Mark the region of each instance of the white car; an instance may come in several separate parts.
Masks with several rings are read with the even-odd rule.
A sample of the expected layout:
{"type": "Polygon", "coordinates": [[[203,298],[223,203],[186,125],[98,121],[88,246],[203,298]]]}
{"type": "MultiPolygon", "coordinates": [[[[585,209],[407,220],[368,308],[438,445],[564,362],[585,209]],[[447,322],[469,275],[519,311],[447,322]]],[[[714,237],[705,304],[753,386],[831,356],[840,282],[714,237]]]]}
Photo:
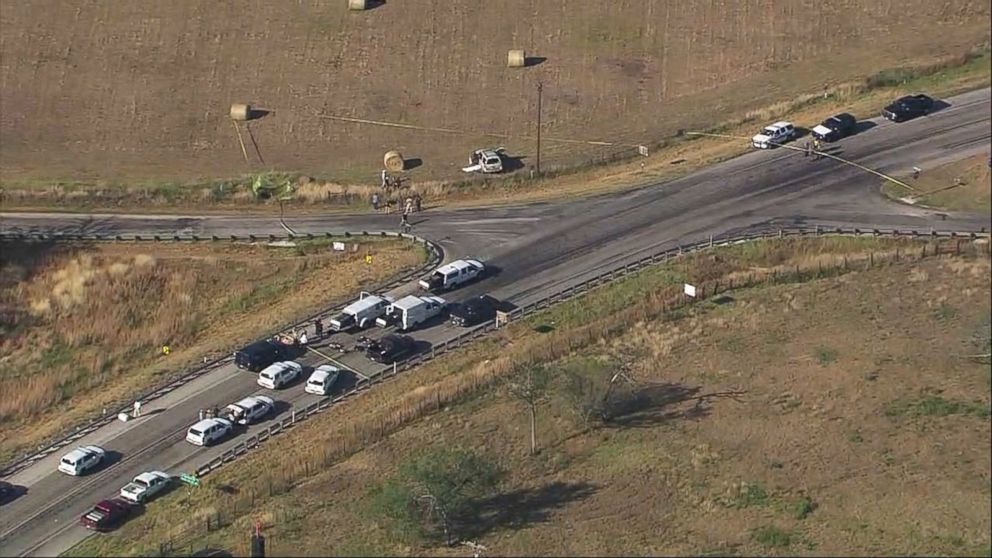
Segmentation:
{"type": "Polygon", "coordinates": [[[329,365],[322,365],[317,367],[308,379],[305,386],[305,392],[321,396],[326,396],[330,394],[334,384],[340,376],[341,371],[339,368],[329,365]]]}
{"type": "Polygon", "coordinates": [[[302,365],[292,361],[284,361],[275,363],[262,370],[259,374],[257,382],[259,386],[269,389],[280,389],[297,378],[302,372],[302,365]]]}
{"type": "Polygon", "coordinates": [[[171,477],[167,474],[160,471],[144,472],[137,476],[120,490],[120,497],[128,501],[135,503],[143,503],[165,488],[169,484],[171,477]]]}
{"type": "Polygon", "coordinates": [[[249,396],[233,404],[227,406],[226,411],[227,417],[236,424],[245,425],[251,424],[260,420],[270,413],[274,408],[274,402],[271,398],[263,396],[249,396]]]}
{"type": "Polygon", "coordinates": [[[752,138],[752,143],[753,147],[761,149],[768,149],[773,147],[777,144],[786,142],[794,137],[796,133],[795,128],[792,123],[785,121],[779,121],[764,128],[752,138]]]}
{"type": "Polygon", "coordinates": [[[229,434],[233,428],[233,424],[230,420],[222,418],[208,418],[196,423],[188,429],[186,440],[194,445],[203,446],[209,445],[221,439],[229,434]]]}
{"type": "Polygon", "coordinates": [[[58,466],[58,470],[64,473],[74,476],[79,476],[94,468],[102,462],[105,457],[105,451],[101,448],[97,446],[81,446],[64,455],[60,461],[58,466]]]}

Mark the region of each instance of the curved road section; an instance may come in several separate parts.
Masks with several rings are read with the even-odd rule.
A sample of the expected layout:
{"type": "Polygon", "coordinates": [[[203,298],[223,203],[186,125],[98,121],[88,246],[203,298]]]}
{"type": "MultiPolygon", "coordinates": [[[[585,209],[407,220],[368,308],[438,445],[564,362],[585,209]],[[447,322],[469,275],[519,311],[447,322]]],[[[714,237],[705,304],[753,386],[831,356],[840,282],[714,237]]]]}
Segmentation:
{"type": "MultiPolygon", "coordinates": [[[[801,226],[880,228],[929,233],[933,230],[986,231],[991,227],[989,214],[946,213],[890,202],[879,195],[877,177],[827,159],[812,161],[791,150],[756,151],[667,183],[647,185],[629,192],[564,203],[426,212],[413,219],[414,233],[441,243],[449,259],[474,255],[496,269],[491,276],[445,297],[453,303],[484,292],[522,306],[656,251],[746,230],[801,226]]],[[[27,490],[23,495],[4,505],[0,519],[0,555],[51,555],[60,553],[89,534],[75,523],[98,500],[115,495],[132,477],[144,471],[163,470],[175,475],[194,470],[238,441],[267,427],[269,421],[238,431],[224,443],[201,449],[184,441],[185,430],[196,420],[198,409],[226,405],[254,392],[274,396],[254,383],[256,376],[227,365],[196,379],[143,407],[143,417],[126,423],[115,422],[79,440],[78,445],[98,444],[110,453],[110,464],[84,477],[69,477],[55,470],[62,450],[4,479],[27,490]]],[[[875,119],[876,127],[837,143],[836,154],[887,174],[905,174],[914,166],[926,168],[990,151],[990,92],[987,88],[946,100],[949,106],[930,116],[900,124],[875,119]]],[[[224,236],[284,234],[279,219],[266,217],[27,214],[0,214],[0,232],[224,236]]],[[[396,217],[378,215],[290,217],[289,224],[297,234],[390,229],[398,225],[396,217]]],[[[380,374],[384,370],[353,353],[337,355],[310,353],[301,360],[310,369],[331,357],[349,371],[345,383],[380,374]]],[[[279,413],[318,401],[298,384],[274,393],[279,413]]],[[[449,324],[436,323],[412,333],[425,350],[458,334],[449,324]]],[[[355,338],[341,334],[335,338],[348,347],[355,338]]],[[[394,290],[393,295],[412,293],[412,284],[394,290]]]]}

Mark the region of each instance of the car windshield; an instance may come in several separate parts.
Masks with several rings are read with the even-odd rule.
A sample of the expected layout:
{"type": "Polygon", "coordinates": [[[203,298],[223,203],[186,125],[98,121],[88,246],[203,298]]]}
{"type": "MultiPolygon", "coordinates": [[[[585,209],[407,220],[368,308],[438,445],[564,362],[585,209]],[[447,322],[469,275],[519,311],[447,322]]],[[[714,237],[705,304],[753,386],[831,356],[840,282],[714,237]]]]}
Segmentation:
{"type": "Polygon", "coordinates": [[[135,479],[133,483],[137,485],[140,487],[144,487],[146,488],[150,486],[150,483],[142,479],[135,479]]]}
{"type": "Polygon", "coordinates": [[[262,373],[261,376],[262,378],[267,379],[271,379],[273,378],[273,374],[271,373],[262,373]]]}
{"type": "Polygon", "coordinates": [[[72,465],[74,465],[74,463],[71,459],[67,458],[63,458],[62,461],[63,464],[72,465]]]}
{"type": "Polygon", "coordinates": [[[202,431],[195,429],[190,429],[188,433],[194,436],[202,436],[202,431]]]}
{"type": "Polygon", "coordinates": [[[321,379],[310,379],[309,382],[311,385],[315,385],[319,386],[323,384],[323,380],[321,379]]]}

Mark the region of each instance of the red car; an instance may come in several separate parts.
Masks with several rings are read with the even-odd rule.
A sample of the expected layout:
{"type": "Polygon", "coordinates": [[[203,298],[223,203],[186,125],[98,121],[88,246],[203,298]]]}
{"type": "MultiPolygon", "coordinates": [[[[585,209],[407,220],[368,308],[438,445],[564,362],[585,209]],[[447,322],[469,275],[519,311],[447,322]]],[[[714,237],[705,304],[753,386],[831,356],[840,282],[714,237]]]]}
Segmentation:
{"type": "Polygon", "coordinates": [[[85,527],[92,530],[101,531],[109,530],[123,522],[130,514],[132,510],[132,506],[127,502],[121,499],[115,498],[114,499],[104,500],[95,505],[94,508],[85,514],[80,519],[80,523],[85,527]]]}

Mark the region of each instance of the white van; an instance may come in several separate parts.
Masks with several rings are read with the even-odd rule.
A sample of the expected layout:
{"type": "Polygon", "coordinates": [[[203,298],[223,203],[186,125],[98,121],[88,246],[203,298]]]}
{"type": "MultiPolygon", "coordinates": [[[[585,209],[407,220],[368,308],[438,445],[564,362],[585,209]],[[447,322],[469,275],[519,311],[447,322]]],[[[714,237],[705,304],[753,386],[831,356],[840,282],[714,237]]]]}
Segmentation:
{"type": "Polygon", "coordinates": [[[413,328],[417,325],[438,315],[443,311],[446,301],[438,296],[420,296],[410,295],[393,303],[384,317],[377,319],[376,324],[383,328],[395,323],[398,330],[405,331],[413,328]]]}
{"type": "Polygon", "coordinates": [[[192,444],[200,446],[207,446],[223,438],[229,434],[234,427],[230,420],[222,418],[209,418],[196,423],[189,428],[187,433],[186,440],[192,444]]]}
{"type": "Polygon", "coordinates": [[[305,387],[305,392],[321,396],[326,396],[330,394],[333,386],[340,376],[342,370],[331,365],[321,365],[315,369],[307,381],[305,387]]]}
{"type": "Polygon", "coordinates": [[[269,389],[280,389],[294,380],[302,373],[302,366],[295,362],[289,361],[275,363],[262,370],[259,374],[257,382],[259,386],[269,389]]]}
{"type": "Polygon", "coordinates": [[[333,331],[346,331],[354,328],[361,329],[372,326],[379,317],[383,316],[393,299],[389,297],[376,295],[366,292],[361,292],[359,300],[350,304],[343,309],[341,314],[329,320],[329,328],[333,331]]]}

